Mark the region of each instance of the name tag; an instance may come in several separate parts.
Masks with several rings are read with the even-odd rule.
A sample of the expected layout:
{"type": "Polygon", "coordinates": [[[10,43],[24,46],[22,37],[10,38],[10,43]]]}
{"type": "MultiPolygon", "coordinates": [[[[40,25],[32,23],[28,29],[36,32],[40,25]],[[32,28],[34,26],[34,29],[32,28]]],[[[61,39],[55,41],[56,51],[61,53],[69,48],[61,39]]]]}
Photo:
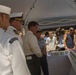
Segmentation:
{"type": "Polygon", "coordinates": [[[28,60],[31,60],[32,58],[33,57],[29,56],[25,58],[28,60]]]}

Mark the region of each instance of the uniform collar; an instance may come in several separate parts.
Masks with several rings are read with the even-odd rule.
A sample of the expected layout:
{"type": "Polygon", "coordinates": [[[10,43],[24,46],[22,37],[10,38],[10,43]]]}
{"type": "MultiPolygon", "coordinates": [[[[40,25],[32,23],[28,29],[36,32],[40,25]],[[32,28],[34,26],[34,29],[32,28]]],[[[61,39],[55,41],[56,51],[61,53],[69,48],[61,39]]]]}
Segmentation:
{"type": "Polygon", "coordinates": [[[18,35],[19,35],[19,32],[16,30],[17,29],[12,26],[9,26],[9,29],[13,30],[14,33],[18,35]]]}
{"type": "Polygon", "coordinates": [[[18,31],[15,29],[17,28],[12,27],[14,26],[9,26],[10,29],[18,31]]]}

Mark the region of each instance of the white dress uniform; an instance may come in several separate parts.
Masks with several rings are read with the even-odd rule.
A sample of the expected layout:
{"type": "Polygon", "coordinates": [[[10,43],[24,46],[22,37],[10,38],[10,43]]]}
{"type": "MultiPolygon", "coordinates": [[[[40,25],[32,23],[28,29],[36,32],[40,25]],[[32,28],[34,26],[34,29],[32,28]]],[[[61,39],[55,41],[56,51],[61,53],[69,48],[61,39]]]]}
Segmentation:
{"type": "Polygon", "coordinates": [[[17,31],[13,26],[9,26],[6,32],[18,38],[19,41],[22,48],[23,48],[23,43],[22,38],[14,31],[17,31]]]}
{"type": "Polygon", "coordinates": [[[41,51],[38,44],[37,39],[34,34],[30,31],[28,30],[25,35],[24,38],[23,43],[24,41],[24,49],[25,55],[30,55],[34,54],[38,57],[41,57],[42,55],[41,51]]]}
{"type": "Polygon", "coordinates": [[[14,37],[11,35],[5,32],[4,31],[4,30],[0,28],[0,75],[30,75],[30,73],[27,67],[26,60],[24,54],[20,45],[16,37],[14,37]]]}

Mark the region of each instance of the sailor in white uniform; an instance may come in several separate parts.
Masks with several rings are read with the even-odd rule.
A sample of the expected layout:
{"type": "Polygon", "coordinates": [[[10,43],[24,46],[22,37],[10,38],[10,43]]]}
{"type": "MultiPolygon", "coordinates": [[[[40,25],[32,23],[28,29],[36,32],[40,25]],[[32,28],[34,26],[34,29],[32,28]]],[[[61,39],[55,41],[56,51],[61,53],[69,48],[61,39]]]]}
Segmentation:
{"type": "Polygon", "coordinates": [[[24,54],[22,49],[18,41],[18,38],[11,35],[5,32],[6,28],[7,29],[9,25],[9,18],[11,17],[9,17],[11,9],[12,8],[10,8],[6,6],[0,5],[0,75],[30,75],[30,73],[27,67],[27,66],[24,54]]]}
{"type": "Polygon", "coordinates": [[[23,43],[22,39],[19,35],[19,30],[21,30],[23,21],[23,12],[19,12],[21,13],[14,13],[10,14],[10,25],[7,30],[7,34],[8,33],[17,37],[19,41],[22,48],[23,48],[23,43]]]}

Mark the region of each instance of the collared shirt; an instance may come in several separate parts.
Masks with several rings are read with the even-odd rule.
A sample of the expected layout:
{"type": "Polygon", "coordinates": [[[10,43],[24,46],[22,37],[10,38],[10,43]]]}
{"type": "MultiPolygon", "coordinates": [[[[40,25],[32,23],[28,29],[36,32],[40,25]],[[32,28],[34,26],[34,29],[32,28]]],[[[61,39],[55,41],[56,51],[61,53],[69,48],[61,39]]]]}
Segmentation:
{"type": "Polygon", "coordinates": [[[28,30],[23,38],[24,40],[23,39],[24,47],[24,51],[25,55],[30,55],[35,54],[36,56],[41,57],[42,55],[41,51],[39,47],[38,42],[36,37],[32,32],[28,30]]]}
{"type": "Polygon", "coordinates": [[[26,60],[24,54],[20,45],[18,41],[19,40],[16,40],[12,43],[8,42],[13,38],[15,38],[13,36],[5,32],[4,31],[4,30],[0,28],[0,75],[30,75],[30,73],[27,67],[26,60]]]}
{"type": "Polygon", "coordinates": [[[53,50],[54,50],[56,42],[56,37],[53,36],[52,38],[48,37],[46,40],[46,44],[48,45],[48,51],[53,50]]]}
{"type": "Polygon", "coordinates": [[[22,38],[15,32],[17,31],[13,26],[9,26],[6,32],[18,38],[19,41],[22,48],[23,48],[23,43],[22,38]]]}
{"type": "Polygon", "coordinates": [[[38,43],[41,50],[42,48],[42,47],[46,46],[45,40],[41,38],[38,40],[38,43]]]}

